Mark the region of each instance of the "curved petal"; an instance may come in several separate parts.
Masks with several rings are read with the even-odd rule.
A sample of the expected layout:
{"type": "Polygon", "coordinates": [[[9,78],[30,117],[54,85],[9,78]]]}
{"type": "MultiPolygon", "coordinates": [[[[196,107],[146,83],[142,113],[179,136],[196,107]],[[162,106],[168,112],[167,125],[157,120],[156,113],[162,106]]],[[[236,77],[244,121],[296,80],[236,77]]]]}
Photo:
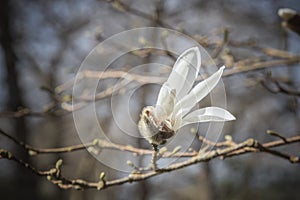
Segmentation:
{"type": "Polygon", "coordinates": [[[154,114],[157,120],[160,122],[164,120],[173,112],[175,101],[176,94],[176,90],[170,87],[168,83],[166,83],[168,82],[164,83],[159,93],[156,106],[155,107],[154,114]]]}
{"type": "Polygon", "coordinates": [[[189,92],[193,85],[195,80],[198,75],[201,64],[201,58],[200,51],[198,47],[195,47],[188,49],[181,54],[175,63],[172,71],[168,78],[167,82],[172,88],[176,89],[177,93],[176,97],[178,102],[178,100],[179,100],[189,92]]]}
{"type": "Polygon", "coordinates": [[[185,116],[194,106],[194,105],[206,96],[207,96],[210,91],[211,93],[211,90],[215,88],[215,87],[219,81],[223,73],[225,66],[222,66],[220,69],[208,78],[203,81],[199,83],[192,89],[188,95],[187,95],[175,105],[174,111],[175,115],[174,117],[176,117],[180,114],[181,116],[185,116]]]}
{"type": "Polygon", "coordinates": [[[207,122],[211,121],[218,122],[229,121],[237,119],[231,114],[231,113],[226,110],[222,108],[216,107],[208,107],[200,109],[199,109],[192,112],[185,117],[183,119],[180,125],[178,125],[173,129],[177,130],[182,127],[189,124],[203,122],[207,122]]]}

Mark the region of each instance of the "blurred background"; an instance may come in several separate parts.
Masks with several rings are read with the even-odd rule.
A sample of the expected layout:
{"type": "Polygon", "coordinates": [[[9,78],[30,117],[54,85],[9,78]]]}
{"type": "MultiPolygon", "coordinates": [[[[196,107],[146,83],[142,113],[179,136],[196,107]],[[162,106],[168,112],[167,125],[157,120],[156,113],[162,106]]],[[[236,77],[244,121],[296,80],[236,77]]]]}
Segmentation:
{"type": "MultiPolygon", "coordinates": [[[[270,56],[266,59],[258,47],[266,47],[286,51],[296,55],[300,53],[300,36],[281,27],[281,18],[276,14],[279,8],[288,7],[300,12],[300,5],[298,0],[260,0],[248,1],[228,0],[192,1],[166,0],[119,1],[89,0],[85,1],[31,0],[21,1],[11,0],[2,2],[0,9],[0,128],[28,144],[42,148],[58,147],[82,143],[75,129],[72,113],[62,106],[61,102],[71,101],[72,87],[58,94],[57,87],[73,78],[85,57],[100,42],[117,33],[137,27],[160,26],[175,29],[199,39],[206,50],[211,54],[218,66],[225,64],[230,68],[240,61],[254,63],[263,60],[273,60],[270,56]],[[214,42],[223,38],[226,43],[218,53],[214,42]]],[[[285,160],[265,154],[250,154],[221,160],[217,159],[158,176],[145,181],[112,187],[102,191],[97,191],[93,189],[81,191],[60,189],[45,178],[36,176],[29,171],[8,160],[0,159],[0,199],[140,199],[299,199],[300,169],[298,164],[291,164],[285,160]]],[[[279,63],[265,69],[236,74],[222,78],[226,89],[228,110],[236,116],[236,121],[225,124],[221,139],[228,133],[238,143],[250,137],[265,142],[275,139],[266,134],[266,130],[273,130],[287,137],[298,135],[300,130],[299,119],[299,96],[275,92],[271,89],[277,86],[272,83],[261,84],[261,80],[271,76],[291,87],[299,90],[300,82],[299,62],[287,65],[279,63]]],[[[64,160],[63,171],[66,177],[97,181],[100,172],[104,171],[108,180],[128,175],[103,165],[86,150],[63,154],[53,154],[30,156],[22,149],[0,134],[0,147],[11,151],[18,157],[41,169],[49,169],[60,158],[64,160]]],[[[146,85],[134,95],[132,118],[138,121],[141,107],[153,104],[159,87],[146,85]]],[[[97,101],[102,113],[98,117],[104,132],[117,134],[121,131],[113,121],[110,97],[97,101]]],[[[137,54],[126,57],[114,64],[115,69],[130,70],[131,66],[163,59],[159,56],[150,54],[145,56],[137,54]]],[[[280,148],[299,156],[299,143],[280,148]]],[[[149,148],[143,139],[132,140],[132,145],[149,148]]],[[[166,56],[165,63],[172,66],[175,60],[166,56]]],[[[118,138],[118,143],[122,142],[123,138],[118,138]]],[[[131,131],[137,132],[137,127],[131,131]]],[[[144,158],[137,161],[142,163],[144,158]]],[[[108,85],[116,82],[110,81],[108,85]]]]}

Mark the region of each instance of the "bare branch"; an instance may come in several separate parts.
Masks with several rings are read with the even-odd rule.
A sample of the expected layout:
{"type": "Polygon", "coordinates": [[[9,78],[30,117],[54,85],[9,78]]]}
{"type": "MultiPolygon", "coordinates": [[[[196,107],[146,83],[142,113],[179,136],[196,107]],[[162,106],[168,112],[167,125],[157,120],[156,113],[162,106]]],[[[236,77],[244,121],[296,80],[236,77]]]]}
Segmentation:
{"type": "Polygon", "coordinates": [[[96,140],[91,143],[71,146],[69,147],[49,149],[44,149],[36,148],[19,141],[1,130],[0,131],[2,135],[4,135],[25,149],[33,151],[38,154],[41,153],[58,153],[71,152],[77,150],[83,149],[87,146],[93,146],[97,145],[98,147],[131,152],[140,155],[152,155],[152,167],[147,171],[141,170],[135,167],[133,172],[126,177],[113,180],[104,180],[104,176],[103,174],[98,182],[91,182],[80,179],[68,179],[63,176],[61,170],[62,160],[57,161],[56,166],[47,171],[39,170],[27,163],[17,158],[10,152],[4,149],[0,149],[0,158],[14,161],[24,167],[27,168],[37,175],[42,176],[46,176],[49,181],[63,189],[79,189],[81,190],[91,188],[101,190],[109,187],[126,183],[141,181],[164,173],[173,171],[202,162],[207,162],[213,159],[218,158],[224,159],[228,157],[239,156],[246,153],[263,152],[285,159],[293,163],[300,163],[299,157],[289,155],[276,150],[272,150],[271,148],[286,145],[293,143],[300,142],[300,136],[296,136],[261,144],[257,141],[253,139],[248,139],[240,143],[235,143],[230,140],[218,143],[215,143],[201,137],[198,138],[203,142],[218,147],[218,148],[210,151],[202,150],[198,152],[193,152],[188,155],[184,152],[159,152],[155,149],[153,151],[149,150],[109,143],[101,140],[96,140]],[[170,156],[187,157],[187,160],[172,164],[165,168],[158,168],[156,165],[156,160],[159,159],[158,154],[161,154],[162,159],[170,156]]]}

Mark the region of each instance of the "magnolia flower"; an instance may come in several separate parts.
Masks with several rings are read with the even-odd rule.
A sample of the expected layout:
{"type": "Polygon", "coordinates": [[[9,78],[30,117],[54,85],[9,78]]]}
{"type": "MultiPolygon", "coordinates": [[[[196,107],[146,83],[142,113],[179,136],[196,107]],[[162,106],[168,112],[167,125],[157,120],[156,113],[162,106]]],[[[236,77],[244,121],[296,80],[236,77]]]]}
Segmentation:
{"type": "Polygon", "coordinates": [[[203,108],[190,112],[193,107],[201,100],[210,93],[213,88],[217,85],[222,75],[225,66],[223,66],[215,73],[205,80],[199,83],[194,88],[193,85],[198,75],[201,64],[201,57],[198,47],[194,47],[185,51],[179,56],[167,81],[162,86],[159,93],[155,107],[149,106],[143,108],[138,126],[142,136],[150,142],[155,148],[159,145],[165,144],[167,139],[171,138],[180,128],[186,125],[194,123],[214,121],[222,122],[225,121],[235,120],[234,116],[226,110],[218,107],[209,107],[203,108]]]}

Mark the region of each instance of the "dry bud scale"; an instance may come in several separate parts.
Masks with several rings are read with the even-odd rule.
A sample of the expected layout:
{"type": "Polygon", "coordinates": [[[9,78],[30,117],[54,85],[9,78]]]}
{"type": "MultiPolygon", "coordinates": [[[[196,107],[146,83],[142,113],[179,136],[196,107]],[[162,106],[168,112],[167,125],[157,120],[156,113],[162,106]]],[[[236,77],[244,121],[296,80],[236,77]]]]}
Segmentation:
{"type": "Polygon", "coordinates": [[[139,130],[141,134],[154,148],[156,150],[158,145],[164,145],[168,139],[175,135],[178,129],[188,124],[195,123],[213,121],[226,121],[235,120],[234,116],[226,110],[218,107],[209,107],[203,108],[190,112],[193,107],[201,100],[210,93],[210,92],[218,83],[225,67],[223,66],[211,76],[199,83],[194,88],[193,85],[198,75],[201,64],[201,55],[198,47],[194,47],[185,51],[179,56],[167,81],[162,86],[159,93],[155,107],[153,106],[146,106],[142,111],[138,125],[139,130]]]}

